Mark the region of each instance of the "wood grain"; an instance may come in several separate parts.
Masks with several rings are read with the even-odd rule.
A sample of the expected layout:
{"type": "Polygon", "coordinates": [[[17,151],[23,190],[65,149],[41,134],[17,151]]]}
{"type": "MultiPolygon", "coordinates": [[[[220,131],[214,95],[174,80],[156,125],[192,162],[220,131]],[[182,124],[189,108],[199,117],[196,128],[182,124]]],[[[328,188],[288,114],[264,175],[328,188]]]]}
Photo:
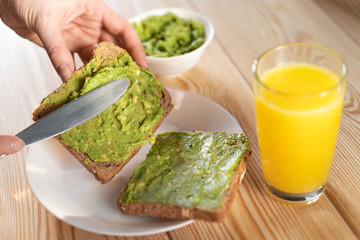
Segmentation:
{"type": "MultiPolygon", "coordinates": [[[[191,8],[204,14],[212,20],[215,30],[215,37],[196,66],[175,79],[159,79],[166,87],[175,87],[195,92],[215,101],[229,111],[236,119],[253,144],[253,152],[246,175],[227,217],[220,223],[212,223],[197,221],[190,225],[173,231],[148,236],[120,237],[97,234],[79,229],[59,220],[42,206],[31,191],[27,182],[25,168],[28,149],[0,160],[0,239],[32,240],[43,239],[89,240],[164,239],[360,239],[360,99],[360,54],[360,0],[317,0],[299,1],[277,0],[270,1],[264,0],[255,1],[237,0],[218,1],[214,0],[189,0],[183,1],[147,0],[106,0],[108,4],[125,18],[129,18],[145,10],[162,7],[178,7],[191,8]],[[349,69],[347,87],[341,124],[335,156],[326,191],[319,201],[309,206],[293,206],[280,203],[270,198],[266,193],[262,176],[257,143],[252,87],[252,63],[262,52],[276,45],[300,41],[320,44],[329,47],[340,55],[345,61],[349,69]]],[[[61,83],[44,50],[19,37],[0,21],[0,134],[14,134],[31,124],[30,113],[44,97],[61,83]]]]}

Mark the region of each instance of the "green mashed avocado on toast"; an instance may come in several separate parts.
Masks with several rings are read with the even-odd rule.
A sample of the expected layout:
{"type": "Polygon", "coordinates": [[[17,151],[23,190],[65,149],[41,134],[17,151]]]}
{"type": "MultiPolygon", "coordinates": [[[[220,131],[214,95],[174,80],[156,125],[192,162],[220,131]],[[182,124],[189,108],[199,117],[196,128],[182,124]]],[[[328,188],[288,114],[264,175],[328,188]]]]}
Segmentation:
{"type": "Polygon", "coordinates": [[[162,94],[162,85],[154,77],[152,73],[138,66],[132,59],[128,53],[125,52],[110,60],[103,61],[95,57],[71,78],[69,83],[64,83],[60,90],[51,94],[43,101],[43,105],[50,104],[58,107],[90,91],[115,79],[125,78],[131,81],[125,94],[109,108],[96,117],[60,135],[62,142],[74,149],[87,155],[85,162],[91,161],[95,162],[114,161],[126,161],[132,153],[134,149],[147,143],[151,140],[152,132],[154,125],[162,119],[163,108],[159,104],[162,94]]]}
{"type": "Polygon", "coordinates": [[[210,211],[218,209],[223,204],[224,198],[224,194],[229,188],[239,163],[249,151],[250,144],[246,136],[242,134],[219,132],[169,132],[157,135],[156,141],[147,155],[146,160],[137,167],[134,172],[126,187],[119,197],[119,202],[127,204],[136,203],[155,204],[202,209],[210,211]]]}

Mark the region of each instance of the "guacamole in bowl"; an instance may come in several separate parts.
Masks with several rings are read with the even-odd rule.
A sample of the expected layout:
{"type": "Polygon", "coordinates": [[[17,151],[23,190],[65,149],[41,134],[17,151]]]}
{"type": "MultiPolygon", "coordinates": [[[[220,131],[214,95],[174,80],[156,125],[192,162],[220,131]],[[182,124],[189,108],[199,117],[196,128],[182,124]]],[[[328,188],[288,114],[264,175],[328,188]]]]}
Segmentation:
{"type": "Polygon", "coordinates": [[[133,25],[142,43],[142,45],[147,56],[162,57],[169,57],[181,55],[193,51],[202,45],[205,41],[205,31],[202,23],[191,19],[184,19],[171,12],[169,12],[161,16],[150,16],[138,22],[134,22],[133,25]]]}
{"type": "Polygon", "coordinates": [[[204,51],[211,41],[214,35],[214,29],[210,20],[203,15],[190,9],[178,8],[162,8],[150,10],[139,14],[128,20],[133,24],[141,41],[146,54],[146,58],[149,66],[149,70],[154,73],[157,77],[168,78],[172,78],[178,76],[194,67],[201,57],[204,51]]]}

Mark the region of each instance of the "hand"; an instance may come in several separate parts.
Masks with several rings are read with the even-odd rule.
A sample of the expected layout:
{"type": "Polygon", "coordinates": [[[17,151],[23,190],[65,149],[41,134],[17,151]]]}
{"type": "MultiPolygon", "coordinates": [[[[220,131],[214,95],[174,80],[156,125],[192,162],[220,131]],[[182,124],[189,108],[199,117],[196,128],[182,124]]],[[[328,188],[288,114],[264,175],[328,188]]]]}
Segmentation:
{"type": "Polygon", "coordinates": [[[0,17],[4,23],[12,29],[19,35],[45,48],[55,69],[63,80],[67,80],[75,68],[73,57],[73,53],[78,53],[82,60],[86,62],[91,57],[91,53],[97,43],[103,41],[110,41],[126,49],[136,62],[142,67],[147,68],[145,56],[141,43],[132,25],[100,0],[0,0],[0,17]]]}
{"type": "Polygon", "coordinates": [[[20,139],[14,136],[0,136],[0,157],[6,155],[15,153],[22,149],[24,146],[24,142],[20,139]]]}

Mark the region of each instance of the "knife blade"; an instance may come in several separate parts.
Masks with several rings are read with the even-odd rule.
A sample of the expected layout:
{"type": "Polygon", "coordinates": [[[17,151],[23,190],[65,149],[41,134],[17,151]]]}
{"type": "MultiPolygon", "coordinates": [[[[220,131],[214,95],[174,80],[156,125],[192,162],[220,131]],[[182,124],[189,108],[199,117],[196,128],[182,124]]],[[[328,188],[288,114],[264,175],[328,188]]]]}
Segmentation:
{"type": "Polygon", "coordinates": [[[125,93],[129,85],[129,81],[125,79],[116,79],[93,90],[64,105],[43,117],[16,135],[18,137],[23,140],[26,147],[32,144],[52,137],[62,133],[95,117],[112,105],[116,101],[125,93]]]}

